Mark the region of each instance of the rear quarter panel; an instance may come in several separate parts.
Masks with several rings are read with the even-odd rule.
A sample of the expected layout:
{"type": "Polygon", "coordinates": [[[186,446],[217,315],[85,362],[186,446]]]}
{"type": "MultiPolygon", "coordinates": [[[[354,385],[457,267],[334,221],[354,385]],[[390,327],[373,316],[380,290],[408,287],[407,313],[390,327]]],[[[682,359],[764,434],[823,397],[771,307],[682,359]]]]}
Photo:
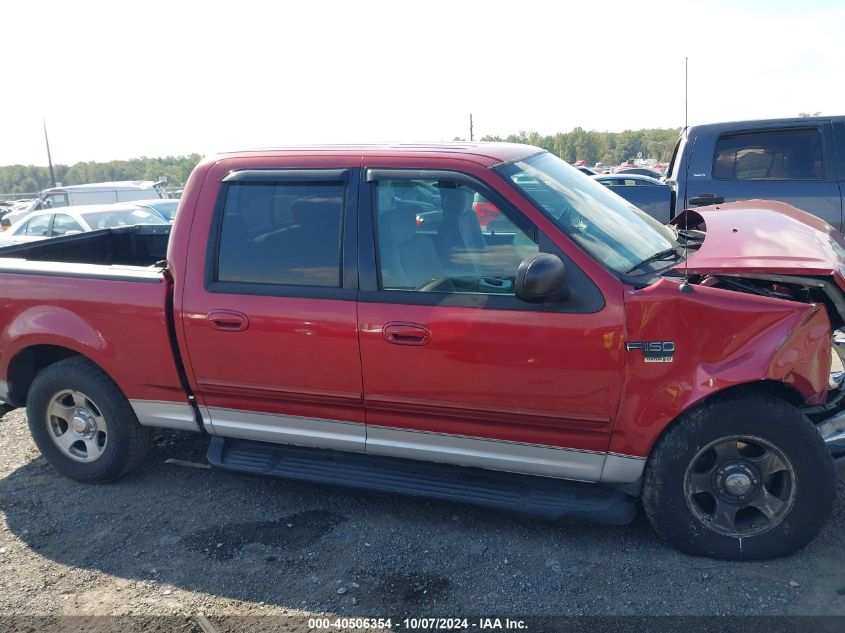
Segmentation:
{"type": "Polygon", "coordinates": [[[149,281],[132,281],[22,274],[0,273],[0,380],[7,381],[10,362],[22,351],[34,345],[52,345],[64,347],[87,357],[109,374],[129,399],[184,402],[167,334],[165,309],[168,286],[163,277],[149,281]]]}

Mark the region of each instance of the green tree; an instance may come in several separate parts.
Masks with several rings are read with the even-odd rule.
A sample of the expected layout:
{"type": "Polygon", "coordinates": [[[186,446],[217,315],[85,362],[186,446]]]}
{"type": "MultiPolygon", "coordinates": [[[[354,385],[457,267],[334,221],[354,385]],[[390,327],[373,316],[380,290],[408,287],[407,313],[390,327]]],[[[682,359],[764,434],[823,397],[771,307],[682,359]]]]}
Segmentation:
{"type": "MultiPolygon", "coordinates": [[[[120,180],[157,180],[163,177],[167,179],[168,187],[174,188],[183,187],[192,169],[202,157],[198,153],[185,156],[170,156],[158,158],[141,157],[128,160],[118,160],[105,163],[91,162],[80,162],[70,166],[58,164],[54,166],[57,181],[64,185],[70,185],[120,180]]],[[[18,165],[0,166],[0,193],[7,194],[35,193],[51,186],[48,167],[18,165]]]]}

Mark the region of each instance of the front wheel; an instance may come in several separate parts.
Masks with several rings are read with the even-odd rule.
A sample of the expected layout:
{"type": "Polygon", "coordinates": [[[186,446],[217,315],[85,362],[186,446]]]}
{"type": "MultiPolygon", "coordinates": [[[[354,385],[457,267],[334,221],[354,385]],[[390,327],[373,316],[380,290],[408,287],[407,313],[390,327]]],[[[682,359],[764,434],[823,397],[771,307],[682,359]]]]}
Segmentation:
{"type": "Polygon", "coordinates": [[[747,393],[716,399],[684,414],[660,439],[647,463],[642,501],[645,512],[658,534],[672,545],[688,553],[732,559],[759,559],[785,555],[802,548],[816,536],[830,514],[835,493],[835,476],[832,458],[814,426],[796,407],[768,395],[747,393]]]}
{"type": "Polygon", "coordinates": [[[32,383],[27,399],[28,424],[34,441],[48,462],[63,474],[77,480],[91,482],[108,482],[122,477],[140,464],[147,451],[149,440],[149,430],[141,426],[127,399],[111,378],[87,359],[76,357],[58,362],[42,371],[32,383]]]}

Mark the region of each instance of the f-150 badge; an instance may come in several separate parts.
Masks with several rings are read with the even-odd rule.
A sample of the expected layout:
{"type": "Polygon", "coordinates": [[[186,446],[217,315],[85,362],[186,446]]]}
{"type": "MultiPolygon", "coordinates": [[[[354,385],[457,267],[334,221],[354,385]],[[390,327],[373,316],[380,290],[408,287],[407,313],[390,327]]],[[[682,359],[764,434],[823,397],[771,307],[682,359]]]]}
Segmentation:
{"type": "Polygon", "coordinates": [[[644,341],[640,342],[626,342],[626,351],[641,350],[645,362],[650,363],[662,363],[673,362],[675,347],[674,341],[644,341]]]}

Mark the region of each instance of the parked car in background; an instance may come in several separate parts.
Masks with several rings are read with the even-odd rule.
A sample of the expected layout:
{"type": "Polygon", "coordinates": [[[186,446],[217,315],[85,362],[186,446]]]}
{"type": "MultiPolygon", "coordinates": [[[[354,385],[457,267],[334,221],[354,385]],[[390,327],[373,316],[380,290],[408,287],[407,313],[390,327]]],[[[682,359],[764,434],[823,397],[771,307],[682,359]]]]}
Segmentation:
{"type": "Polygon", "coordinates": [[[14,219],[22,217],[31,211],[25,211],[34,205],[34,199],[23,199],[11,202],[7,207],[0,209],[0,232],[5,231],[9,229],[14,219]]]}
{"type": "Polygon", "coordinates": [[[660,186],[665,185],[661,181],[650,176],[630,173],[605,174],[598,174],[594,176],[597,181],[607,186],[660,186]]]}
{"type": "Polygon", "coordinates": [[[845,116],[729,122],[692,126],[682,132],[674,150],[666,181],[673,187],[672,214],[677,215],[686,208],[723,202],[752,199],[767,199],[783,201],[818,217],[838,229],[843,229],[843,194],[845,190],[845,116]]]}
{"type": "Polygon", "coordinates": [[[579,170],[582,173],[586,175],[591,176],[597,175],[600,173],[593,169],[583,165],[581,166],[575,166],[575,168],[579,170]]]}
{"type": "Polygon", "coordinates": [[[616,170],[615,174],[641,175],[651,177],[659,180],[664,177],[664,174],[656,170],[646,167],[624,167],[616,170]]]}
{"type": "Polygon", "coordinates": [[[141,208],[153,211],[167,221],[172,223],[179,205],[179,199],[154,199],[150,200],[139,200],[124,204],[124,208],[141,208]]]}
{"type": "Polygon", "coordinates": [[[670,219],[672,189],[668,185],[654,178],[638,174],[624,173],[603,174],[593,177],[596,181],[606,186],[615,193],[661,222],[666,224],[670,219]]]}
{"type": "Polygon", "coordinates": [[[18,221],[7,231],[0,233],[0,247],[15,244],[109,228],[142,224],[167,224],[167,220],[153,210],[137,207],[106,205],[92,205],[65,208],[59,211],[51,209],[32,212],[18,221]]]}
{"type": "Polygon", "coordinates": [[[161,182],[145,181],[116,181],[112,182],[93,183],[52,188],[42,191],[39,197],[13,213],[8,214],[4,220],[8,220],[8,225],[13,224],[29,212],[38,210],[83,205],[104,204],[136,200],[159,199],[167,199],[168,196],[161,182]]]}

